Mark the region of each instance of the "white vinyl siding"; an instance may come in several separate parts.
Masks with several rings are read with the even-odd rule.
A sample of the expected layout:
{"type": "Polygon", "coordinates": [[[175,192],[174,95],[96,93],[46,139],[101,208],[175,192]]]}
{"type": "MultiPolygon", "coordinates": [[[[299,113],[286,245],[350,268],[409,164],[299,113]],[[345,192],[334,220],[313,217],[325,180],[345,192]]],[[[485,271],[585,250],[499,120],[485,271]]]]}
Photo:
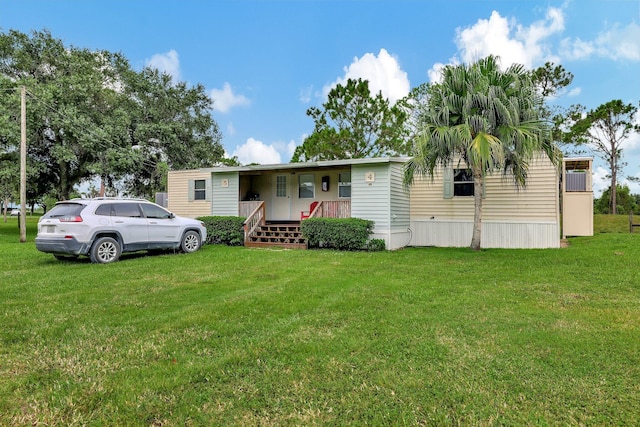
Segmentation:
{"type": "Polygon", "coordinates": [[[355,218],[361,218],[375,221],[375,228],[388,230],[390,225],[390,183],[388,170],[389,164],[387,163],[376,164],[352,165],[352,185],[351,216],[355,218]],[[373,173],[373,181],[367,181],[366,174],[373,173]]]}
{"type": "Polygon", "coordinates": [[[215,216],[237,216],[239,211],[239,196],[240,192],[239,185],[239,174],[236,172],[230,172],[228,173],[215,173],[212,177],[212,209],[211,214],[215,216]]]}
{"type": "Polygon", "coordinates": [[[405,232],[410,225],[410,201],[409,192],[404,185],[404,175],[403,164],[399,163],[391,163],[390,168],[391,190],[390,189],[391,205],[390,204],[392,229],[399,229],[404,232],[405,232]]]}

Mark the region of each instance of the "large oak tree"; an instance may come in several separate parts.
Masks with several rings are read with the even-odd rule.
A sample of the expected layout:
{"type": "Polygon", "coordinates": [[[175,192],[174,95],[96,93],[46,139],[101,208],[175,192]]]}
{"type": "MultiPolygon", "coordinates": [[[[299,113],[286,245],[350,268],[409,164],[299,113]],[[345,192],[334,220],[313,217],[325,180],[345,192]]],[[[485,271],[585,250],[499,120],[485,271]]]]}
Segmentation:
{"type": "MultiPolygon", "coordinates": [[[[163,189],[163,175],[167,168],[185,168],[215,165],[222,157],[221,134],[211,115],[212,102],[201,85],[189,87],[184,83],[172,83],[170,77],[148,68],[136,72],[121,54],[102,50],[92,50],[66,45],[47,31],[37,31],[27,34],[12,30],[0,35],[0,75],[5,89],[25,85],[29,93],[27,112],[29,169],[37,174],[30,177],[30,183],[37,182],[33,187],[41,196],[50,191],[59,199],[67,199],[78,184],[99,175],[109,183],[121,182],[127,194],[151,198],[154,192],[163,189]]],[[[19,107],[3,97],[1,101],[0,114],[10,121],[19,107]]],[[[17,145],[15,134],[0,127],[5,152],[13,150],[17,145]]]]}

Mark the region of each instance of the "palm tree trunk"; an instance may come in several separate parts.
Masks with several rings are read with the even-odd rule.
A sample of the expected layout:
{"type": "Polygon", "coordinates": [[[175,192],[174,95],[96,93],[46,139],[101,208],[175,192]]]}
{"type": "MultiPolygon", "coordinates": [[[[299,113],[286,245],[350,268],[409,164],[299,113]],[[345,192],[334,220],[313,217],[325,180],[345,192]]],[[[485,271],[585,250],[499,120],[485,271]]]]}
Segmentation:
{"type": "Polygon", "coordinates": [[[474,219],[472,239],[470,248],[474,250],[480,250],[481,246],[481,232],[482,220],[483,184],[484,186],[482,172],[473,170],[474,186],[474,219]]]}

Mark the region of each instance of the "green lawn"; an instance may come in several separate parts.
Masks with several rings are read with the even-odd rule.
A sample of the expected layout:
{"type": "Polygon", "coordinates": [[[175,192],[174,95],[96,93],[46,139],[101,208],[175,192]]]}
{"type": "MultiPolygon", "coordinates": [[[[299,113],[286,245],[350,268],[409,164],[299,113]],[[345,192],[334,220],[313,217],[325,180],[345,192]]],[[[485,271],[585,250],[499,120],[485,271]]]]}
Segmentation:
{"type": "Polygon", "coordinates": [[[0,224],[0,425],[612,425],[637,425],[640,413],[640,236],[613,226],[595,236],[569,239],[569,247],[555,250],[488,250],[475,253],[467,249],[413,248],[392,252],[362,253],[269,250],[207,246],[193,255],[128,256],[111,265],[92,265],[87,261],[61,262],[34,249],[34,219],[29,220],[28,243],[19,243],[16,219],[0,224]]]}

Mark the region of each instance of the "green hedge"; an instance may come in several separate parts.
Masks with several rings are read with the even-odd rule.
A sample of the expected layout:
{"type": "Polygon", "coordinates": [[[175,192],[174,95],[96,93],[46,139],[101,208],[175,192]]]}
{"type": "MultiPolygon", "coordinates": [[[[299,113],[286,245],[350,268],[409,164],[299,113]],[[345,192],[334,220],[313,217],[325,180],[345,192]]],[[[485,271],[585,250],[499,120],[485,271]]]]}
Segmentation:
{"type": "Polygon", "coordinates": [[[356,218],[309,218],[301,222],[301,231],[307,240],[309,248],[332,248],[351,251],[368,249],[368,241],[373,229],[374,223],[373,221],[356,218]]]}
{"type": "Polygon", "coordinates": [[[197,218],[204,223],[207,230],[207,235],[206,244],[224,244],[230,246],[241,246],[244,242],[244,232],[243,223],[246,219],[243,217],[231,216],[208,216],[197,218]]]}

